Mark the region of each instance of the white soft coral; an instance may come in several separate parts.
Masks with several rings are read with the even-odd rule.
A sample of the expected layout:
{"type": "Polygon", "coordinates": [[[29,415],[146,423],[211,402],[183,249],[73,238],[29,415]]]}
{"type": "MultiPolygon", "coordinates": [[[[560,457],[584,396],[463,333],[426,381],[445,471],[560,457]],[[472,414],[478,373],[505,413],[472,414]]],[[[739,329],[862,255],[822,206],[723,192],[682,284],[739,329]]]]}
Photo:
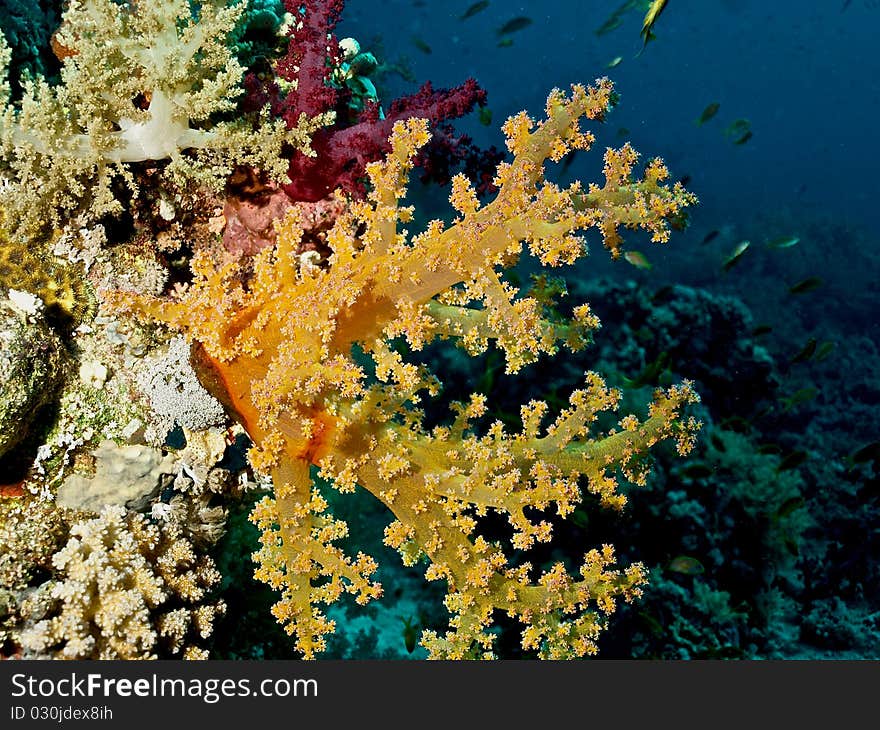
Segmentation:
{"type": "Polygon", "coordinates": [[[52,87],[41,79],[24,79],[24,96],[19,105],[11,105],[4,70],[9,61],[9,49],[0,35],[0,171],[17,184],[13,215],[36,225],[45,220],[57,223],[64,213],[71,214],[88,197],[88,212],[95,217],[121,209],[109,183],[118,175],[136,189],[128,163],[171,160],[165,171],[177,180],[192,179],[218,188],[235,165],[250,164],[281,180],[288,163],[279,154],[284,142],[309,153],[309,135],[326,120],[303,120],[297,129],[288,130],[282,121],[229,118],[242,92],[243,68],[232,53],[230,38],[248,3],[244,2],[168,0],[120,4],[111,0],[70,0],[55,40],[70,52],[64,58],[60,85],[52,87]]]}

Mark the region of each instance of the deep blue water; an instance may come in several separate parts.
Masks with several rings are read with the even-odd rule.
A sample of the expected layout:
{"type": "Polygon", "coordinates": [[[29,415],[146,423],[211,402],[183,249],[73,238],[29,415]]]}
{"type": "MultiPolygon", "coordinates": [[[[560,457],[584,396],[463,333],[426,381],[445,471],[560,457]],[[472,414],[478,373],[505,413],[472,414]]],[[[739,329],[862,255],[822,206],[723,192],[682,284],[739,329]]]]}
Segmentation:
{"type": "MultiPolygon", "coordinates": [[[[858,226],[878,226],[875,131],[880,105],[880,65],[876,57],[876,27],[880,14],[877,0],[853,0],[843,13],[844,0],[822,0],[804,3],[793,0],[671,0],[654,27],[657,37],[638,58],[642,11],[626,13],[620,27],[600,37],[594,33],[622,2],[590,0],[563,2],[492,2],[487,9],[464,21],[457,20],[471,2],[433,2],[349,0],[339,31],[366,40],[380,35],[387,58],[407,57],[416,78],[447,87],[473,75],[487,90],[496,121],[524,108],[538,114],[549,89],[608,75],[615,81],[623,101],[607,123],[609,144],[619,126],[627,127],[633,144],[647,154],[663,156],[677,175],[689,174],[702,202],[694,221],[731,221],[788,208],[808,216],[825,215],[858,226]],[[721,131],[736,118],[748,118],[755,136],[743,146],[728,144],[721,131]],[[513,46],[498,48],[496,29],[513,16],[529,16],[534,24],[512,34],[513,46]],[[700,129],[693,122],[709,102],[720,102],[719,115],[700,129]],[[419,37],[432,48],[428,55],[411,41],[419,37]],[[624,60],[610,71],[604,66],[618,55],[624,60]]],[[[480,142],[499,142],[496,126],[481,129],[473,120],[470,130],[480,142]]]]}

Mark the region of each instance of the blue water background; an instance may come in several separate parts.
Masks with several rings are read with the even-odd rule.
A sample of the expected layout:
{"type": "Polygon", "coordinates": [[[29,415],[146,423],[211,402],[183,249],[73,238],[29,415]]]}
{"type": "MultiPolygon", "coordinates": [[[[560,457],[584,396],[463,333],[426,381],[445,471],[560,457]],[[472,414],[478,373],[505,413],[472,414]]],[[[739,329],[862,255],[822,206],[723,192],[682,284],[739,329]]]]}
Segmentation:
{"type": "MultiPolygon", "coordinates": [[[[875,50],[880,1],[852,0],[842,13],[846,0],[824,0],[804,3],[793,0],[671,0],[654,27],[657,37],[639,57],[642,10],[626,13],[620,27],[600,37],[595,32],[622,2],[590,0],[559,2],[492,2],[487,9],[466,20],[458,20],[470,1],[433,2],[349,0],[338,33],[355,35],[367,45],[378,36],[385,62],[404,58],[419,81],[430,79],[437,86],[451,86],[472,75],[487,89],[494,123],[483,127],[473,116],[456,124],[483,145],[501,144],[500,122],[522,108],[539,116],[549,88],[609,75],[623,98],[598,135],[597,149],[630,140],[643,154],[663,156],[675,177],[690,176],[689,187],[701,197],[688,235],[675,239],[672,248],[649,252],[655,264],[670,255],[677,258],[676,268],[683,266],[694,244],[710,229],[727,227],[729,249],[739,233],[752,238],[761,233],[748,226],[749,221],[785,219],[765,235],[799,234],[798,221],[828,220],[873,234],[880,220],[876,131],[880,100],[880,67],[875,50]],[[513,46],[498,47],[497,28],[515,16],[528,16],[534,24],[511,35],[513,46]],[[749,119],[754,137],[739,147],[724,136],[724,129],[737,118],[749,119]],[[694,122],[709,102],[721,103],[717,116],[701,127],[694,122]],[[605,67],[617,55],[624,60],[612,70],[605,67]],[[429,55],[418,47],[417,40],[431,46],[429,55]]],[[[595,152],[571,166],[571,175],[595,180],[602,158],[595,152]]],[[[828,265],[846,268],[845,253],[816,240],[808,242],[828,265]]],[[[391,75],[382,84],[390,99],[417,87],[391,75]]],[[[716,267],[722,250],[710,256],[696,250],[695,270],[716,267]]]]}

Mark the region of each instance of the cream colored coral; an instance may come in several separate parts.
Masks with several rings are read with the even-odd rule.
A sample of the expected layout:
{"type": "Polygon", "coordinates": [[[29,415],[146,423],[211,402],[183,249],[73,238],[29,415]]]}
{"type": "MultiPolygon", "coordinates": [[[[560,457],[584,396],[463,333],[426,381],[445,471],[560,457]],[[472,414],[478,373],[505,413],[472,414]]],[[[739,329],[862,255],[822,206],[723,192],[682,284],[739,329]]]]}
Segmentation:
{"type": "Polygon", "coordinates": [[[119,446],[110,439],[103,441],[92,453],[96,461],[96,472],[90,479],[74,472],[65,479],[56,496],[56,503],[62,507],[99,512],[103,506],[110,504],[122,505],[145,501],[159,489],[161,475],[173,473],[175,460],[173,456],[163,454],[160,450],[141,445],[131,445],[119,446]]]}
{"type": "Polygon", "coordinates": [[[210,590],[221,579],[211,559],[196,554],[191,544],[171,525],[161,529],[139,514],[129,514],[120,506],[107,506],[99,517],[74,524],[69,543],[53,557],[53,565],[59,573],[59,581],[53,589],[53,596],[61,601],[60,612],[21,633],[21,641],[25,649],[66,659],[150,659],[180,654],[200,656],[204,653],[192,644],[191,639],[209,637],[215,618],[225,610],[222,602],[206,604],[210,590]]]}
{"type": "Polygon", "coordinates": [[[219,189],[236,164],[253,165],[281,180],[288,166],[278,153],[286,143],[308,154],[310,134],[331,119],[302,117],[290,131],[282,120],[269,120],[265,113],[257,127],[249,119],[225,120],[220,117],[235,108],[246,70],[235,58],[228,41],[248,4],[240,1],[190,3],[185,0],[121,3],[110,0],[77,0],[65,4],[61,25],[53,39],[67,50],[62,61],[61,84],[52,86],[43,77],[23,78],[23,100],[12,104],[6,74],[12,56],[7,42],[0,36],[0,159],[9,169],[14,192],[9,201],[21,231],[38,232],[46,221],[62,224],[66,213],[81,212],[93,219],[124,209],[113,180],[124,182],[135,195],[139,189],[130,164],[147,160],[168,161],[163,174],[179,183],[190,181],[219,189]]]}
{"type": "Polygon", "coordinates": [[[0,587],[16,590],[24,589],[33,579],[34,573],[49,567],[52,555],[58,548],[62,539],[64,526],[60,515],[51,502],[40,500],[29,495],[0,501],[0,587]]]}

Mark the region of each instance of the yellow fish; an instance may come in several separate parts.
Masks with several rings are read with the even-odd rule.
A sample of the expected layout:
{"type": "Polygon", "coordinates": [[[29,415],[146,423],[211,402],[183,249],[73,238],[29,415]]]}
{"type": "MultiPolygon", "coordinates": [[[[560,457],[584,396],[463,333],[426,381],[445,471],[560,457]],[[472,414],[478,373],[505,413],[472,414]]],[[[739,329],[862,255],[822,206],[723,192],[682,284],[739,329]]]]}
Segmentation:
{"type": "Polygon", "coordinates": [[[667,567],[668,570],[686,575],[698,575],[705,572],[704,566],[695,558],[684,555],[679,555],[671,560],[667,567]]]}
{"type": "Polygon", "coordinates": [[[649,270],[653,267],[645,255],[638,251],[628,251],[624,253],[624,259],[632,265],[643,270],[649,270]]]}
{"type": "Polygon", "coordinates": [[[639,53],[639,56],[649,42],[656,37],[653,32],[653,28],[660,15],[668,4],[668,0],[653,0],[644,18],[642,29],[640,34],[644,42],[642,49],[639,53]]]}
{"type": "Polygon", "coordinates": [[[730,255],[723,261],[723,271],[729,271],[741,258],[750,245],[750,241],[746,240],[741,242],[740,242],[730,255]]]}

